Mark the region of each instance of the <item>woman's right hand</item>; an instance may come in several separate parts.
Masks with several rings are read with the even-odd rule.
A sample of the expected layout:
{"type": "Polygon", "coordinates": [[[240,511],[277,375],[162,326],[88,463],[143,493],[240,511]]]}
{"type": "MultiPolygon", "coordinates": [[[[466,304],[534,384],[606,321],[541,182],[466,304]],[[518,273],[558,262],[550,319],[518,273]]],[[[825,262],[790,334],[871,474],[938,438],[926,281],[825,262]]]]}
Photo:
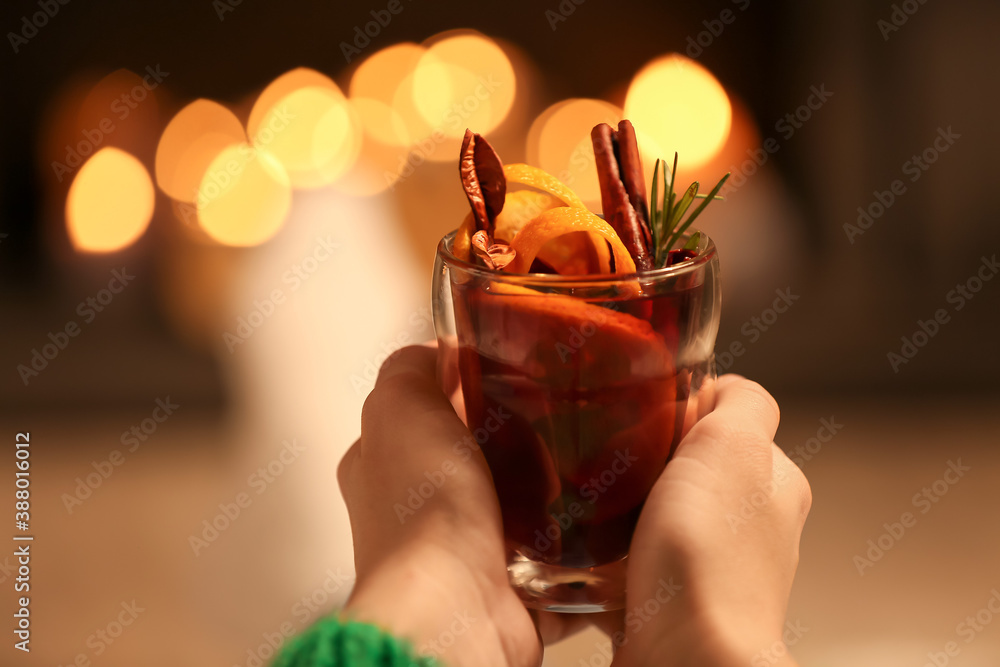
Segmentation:
{"type": "Polygon", "coordinates": [[[623,614],[616,618],[619,635],[612,635],[619,646],[613,664],[617,667],[693,665],[704,666],[795,665],[780,644],[787,604],[798,561],[800,535],[811,504],[811,491],[803,474],[773,442],[780,415],[776,402],[759,384],[729,374],[717,380],[717,408],[692,427],[650,493],[635,532],[629,556],[627,604],[623,614]]]}

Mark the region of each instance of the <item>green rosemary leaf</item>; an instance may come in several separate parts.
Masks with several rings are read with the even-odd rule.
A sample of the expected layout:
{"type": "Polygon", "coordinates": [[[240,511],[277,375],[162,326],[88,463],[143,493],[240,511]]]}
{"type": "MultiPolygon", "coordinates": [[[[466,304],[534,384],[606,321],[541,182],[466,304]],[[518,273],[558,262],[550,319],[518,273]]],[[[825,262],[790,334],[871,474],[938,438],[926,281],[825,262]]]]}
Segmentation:
{"type": "Polygon", "coordinates": [[[657,240],[660,234],[658,229],[659,223],[659,212],[657,209],[658,189],[660,161],[658,158],[655,162],[652,180],[649,215],[649,221],[651,236],[652,251],[655,257],[657,246],[657,240]]]}
{"type": "Polygon", "coordinates": [[[727,173],[716,185],[705,200],[696,208],[683,224],[678,227],[668,244],[672,246],[680,237],[690,226],[698,216],[707,206],[717,194],[728,179],[731,173],[727,173]]]}
{"type": "MultiPolygon", "coordinates": [[[[691,184],[682,194],[675,191],[678,165],[678,155],[675,151],[672,169],[667,174],[667,163],[660,159],[655,160],[649,214],[654,262],[657,267],[664,266],[670,251],[709,203],[714,200],[724,200],[718,194],[731,174],[727,173],[708,194],[700,194],[698,181],[691,184]],[[696,208],[684,219],[695,199],[702,200],[696,208]]],[[[696,251],[704,235],[696,230],[683,246],[684,249],[696,251]]]]}
{"type": "Polygon", "coordinates": [[[684,195],[675,206],[672,212],[671,218],[668,222],[672,236],[676,235],[676,228],[687,211],[697,194],[700,184],[696,181],[690,185],[684,195]]]}
{"type": "MultiPolygon", "coordinates": [[[[678,154],[675,152],[674,160],[672,169],[670,173],[670,182],[669,195],[667,198],[667,204],[664,208],[665,212],[665,224],[667,224],[672,217],[674,201],[675,201],[675,186],[677,175],[678,154]]],[[[666,229],[666,234],[668,237],[672,230],[666,229]]]]}

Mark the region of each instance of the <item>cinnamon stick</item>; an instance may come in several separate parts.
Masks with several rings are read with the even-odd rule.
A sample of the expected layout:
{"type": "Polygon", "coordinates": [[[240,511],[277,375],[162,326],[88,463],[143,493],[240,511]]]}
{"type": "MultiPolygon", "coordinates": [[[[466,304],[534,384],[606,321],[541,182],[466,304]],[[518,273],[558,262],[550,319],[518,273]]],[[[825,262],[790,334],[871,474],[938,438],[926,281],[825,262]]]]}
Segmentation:
{"type": "Polygon", "coordinates": [[[652,240],[648,219],[645,189],[634,129],[629,121],[625,120],[620,123],[618,133],[605,123],[595,126],[592,132],[592,140],[601,192],[602,208],[606,220],[616,232],[631,255],[639,271],[653,269],[652,240]]]}

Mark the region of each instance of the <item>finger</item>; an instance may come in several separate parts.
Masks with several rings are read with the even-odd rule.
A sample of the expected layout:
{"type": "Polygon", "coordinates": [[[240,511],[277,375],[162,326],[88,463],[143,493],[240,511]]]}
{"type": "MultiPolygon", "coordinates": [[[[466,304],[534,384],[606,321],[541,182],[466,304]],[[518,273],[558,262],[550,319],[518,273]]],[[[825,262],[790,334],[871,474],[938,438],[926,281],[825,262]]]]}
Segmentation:
{"type": "Polygon", "coordinates": [[[716,388],[716,408],[696,424],[678,446],[676,455],[705,459],[713,466],[720,465],[727,469],[737,466],[755,463],[761,467],[763,474],[771,473],[772,455],[771,446],[779,423],[780,413],[774,398],[757,383],[738,376],[727,375],[720,378],[716,388]]]}
{"type": "Polygon", "coordinates": [[[437,353],[436,346],[426,345],[413,345],[399,349],[389,356],[380,368],[375,386],[401,373],[414,373],[420,376],[434,377],[437,360],[437,353]]]}
{"type": "Polygon", "coordinates": [[[451,477],[466,477],[459,472],[469,472],[469,484],[489,479],[485,462],[478,453],[478,446],[442,391],[436,378],[437,350],[426,346],[410,346],[402,349],[384,364],[362,411],[362,438],[351,466],[353,472],[378,488],[397,489],[422,484],[430,478],[440,479],[445,474],[451,477]]]}
{"type": "Polygon", "coordinates": [[[374,388],[365,403],[362,413],[362,434],[376,433],[394,438],[401,438],[403,442],[415,440],[413,436],[421,434],[413,430],[423,426],[423,433],[434,434],[434,428],[441,428],[449,436],[461,437],[464,427],[452,408],[447,396],[443,393],[437,380],[437,350],[427,346],[412,346],[401,349],[392,355],[381,368],[374,388]]]}
{"type": "Polygon", "coordinates": [[[360,445],[360,440],[356,440],[352,445],[345,453],[342,458],[337,467],[337,478],[341,494],[346,498],[348,494],[350,481],[353,477],[352,470],[355,458],[360,445]]]}
{"type": "Polygon", "coordinates": [[[782,497],[783,504],[803,523],[810,510],[812,502],[812,492],[808,481],[802,471],[784,452],[777,444],[773,444],[773,478],[777,488],[782,497]]]}

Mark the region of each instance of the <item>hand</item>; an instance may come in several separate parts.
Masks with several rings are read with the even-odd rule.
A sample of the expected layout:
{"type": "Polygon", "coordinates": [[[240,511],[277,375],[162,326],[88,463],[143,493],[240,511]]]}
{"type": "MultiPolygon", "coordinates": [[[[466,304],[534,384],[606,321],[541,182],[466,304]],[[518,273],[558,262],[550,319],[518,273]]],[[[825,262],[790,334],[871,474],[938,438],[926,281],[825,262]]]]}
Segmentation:
{"type": "MultiPolygon", "coordinates": [[[[790,590],[798,561],[799,538],[811,504],[811,493],[804,475],[773,442],[779,419],[778,405],[763,387],[730,374],[717,380],[717,408],[692,427],[652,490],[636,528],[629,555],[627,603],[624,617],[624,641],[614,660],[615,667],[694,665],[702,667],[729,667],[763,663],[753,659],[780,642],[790,590]],[[678,592],[669,589],[670,583],[681,586],[678,592]]],[[[787,653],[783,662],[766,661],[770,665],[795,665],[787,653]]]]}
{"type": "Polygon", "coordinates": [[[348,450],[337,472],[349,512],[354,540],[357,583],[345,610],[348,615],[387,628],[396,636],[409,638],[417,648],[451,665],[514,667],[541,664],[542,638],[552,642],[586,623],[588,619],[529,613],[508,584],[500,510],[486,461],[435,379],[436,351],[430,347],[406,347],[385,363],[362,412],[362,437],[348,450]]]}

